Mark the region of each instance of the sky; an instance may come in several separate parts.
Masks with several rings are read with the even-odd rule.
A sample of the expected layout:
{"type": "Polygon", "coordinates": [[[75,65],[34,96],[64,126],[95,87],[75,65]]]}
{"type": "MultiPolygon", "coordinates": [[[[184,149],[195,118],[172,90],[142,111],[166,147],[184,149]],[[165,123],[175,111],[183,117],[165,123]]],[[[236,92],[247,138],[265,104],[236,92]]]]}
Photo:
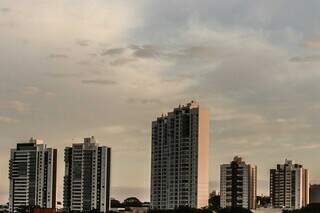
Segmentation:
{"type": "Polygon", "coordinates": [[[268,194],[269,170],[287,158],[302,164],[310,170],[311,183],[320,183],[320,169],[317,164],[320,148],[320,112],[320,0],[302,0],[230,0],[226,1],[214,0],[136,0],[132,1],[116,0],[0,0],[0,141],[0,203],[8,201],[8,163],[10,150],[18,142],[26,141],[33,136],[40,138],[51,147],[58,148],[58,199],[62,200],[63,189],[62,182],[64,172],[63,148],[94,134],[100,144],[112,147],[112,197],[122,200],[130,196],[136,196],[145,201],[149,200],[150,173],[151,121],[181,104],[196,100],[210,109],[210,190],[219,190],[219,164],[230,162],[235,155],[241,155],[246,162],[256,164],[258,168],[258,194],[268,194]]]}

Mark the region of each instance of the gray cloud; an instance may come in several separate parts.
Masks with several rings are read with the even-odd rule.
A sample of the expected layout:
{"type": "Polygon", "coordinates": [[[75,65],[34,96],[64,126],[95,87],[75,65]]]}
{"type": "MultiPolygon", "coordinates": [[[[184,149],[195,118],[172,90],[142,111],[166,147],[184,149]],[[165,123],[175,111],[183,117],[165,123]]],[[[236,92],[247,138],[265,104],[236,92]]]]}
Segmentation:
{"type": "Polygon", "coordinates": [[[136,50],[140,49],[140,46],[135,44],[130,44],[128,47],[129,49],[136,50]]]}
{"type": "Polygon", "coordinates": [[[81,46],[85,47],[90,45],[91,43],[91,41],[89,40],[77,40],[76,43],[77,44],[80,46],[81,46]]]}
{"type": "Polygon", "coordinates": [[[111,55],[117,55],[123,53],[125,50],[125,48],[113,48],[111,49],[103,50],[101,54],[102,56],[111,55]]]}
{"type": "Polygon", "coordinates": [[[53,54],[55,53],[51,54],[48,56],[48,58],[53,59],[65,59],[69,58],[69,56],[65,54],[53,54]]]}
{"type": "Polygon", "coordinates": [[[111,80],[104,80],[96,79],[94,80],[82,80],[82,83],[85,84],[89,84],[104,85],[112,85],[119,84],[115,81],[111,80]]]}
{"type": "Polygon", "coordinates": [[[308,56],[298,56],[290,58],[290,61],[293,62],[320,62],[320,55],[310,55],[308,56]]]}
{"type": "Polygon", "coordinates": [[[0,12],[4,13],[8,13],[11,12],[11,8],[0,8],[0,12]]]}
{"type": "Polygon", "coordinates": [[[110,65],[115,66],[120,66],[128,64],[132,62],[138,61],[137,60],[136,58],[126,57],[120,57],[122,58],[115,59],[115,60],[110,62],[110,65]]]}
{"type": "Polygon", "coordinates": [[[153,45],[142,45],[144,46],[140,47],[134,51],[134,55],[137,57],[144,58],[150,58],[159,56],[159,54],[158,47],[153,45]]]}
{"type": "Polygon", "coordinates": [[[193,46],[184,50],[183,51],[185,57],[191,58],[195,57],[204,58],[211,58],[216,55],[219,56],[221,53],[216,52],[219,51],[214,49],[216,48],[209,46],[193,46]]]}
{"type": "Polygon", "coordinates": [[[92,57],[97,57],[99,55],[96,53],[89,53],[88,55],[92,57]]]}
{"type": "Polygon", "coordinates": [[[91,63],[89,60],[80,60],[82,61],[78,61],[77,64],[84,66],[88,66],[92,64],[91,63]]]}
{"type": "Polygon", "coordinates": [[[148,99],[134,98],[130,98],[126,101],[129,103],[136,104],[136,103],[143,104],[161,104],[162,102],[161,100],[157,99],[148,99]]]}
{"type": "Polygon", "coordinates": [[[70,78],[82,76],[82,73],[80,72],[52,72],[48,73],[45,73],[47,76],[57,78],[70,78]]]}

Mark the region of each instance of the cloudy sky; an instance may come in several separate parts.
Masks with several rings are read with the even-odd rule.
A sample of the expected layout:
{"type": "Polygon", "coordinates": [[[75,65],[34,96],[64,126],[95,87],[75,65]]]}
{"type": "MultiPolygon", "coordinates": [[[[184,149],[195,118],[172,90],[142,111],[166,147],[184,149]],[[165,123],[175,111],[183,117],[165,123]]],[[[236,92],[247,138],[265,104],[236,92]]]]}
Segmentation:
{"type": "Polygon", "coordinates": [[[150,158],[150,125],[152,120],[176,106],[194,99],[210,108],[211,116],[210,174],[211,189],[217,189],[219,177],[219,164],[231,161],[234,155],[242,155],[245,160],[258,165],[259,193],[268,193],[268,170],[288,157],[310,169],[311,181],[315,183],[320,182],[320,169],[317,164],[320,148],[320,24],[320,0],[267,0],[263,1],[245,0],[200,0],[196,1],[188,0],[138,0],[134,1],[110,0],[0,0],[0,169],[0,202],[6,202],[8,197],[8,169],[9,149],[14,147],[16,142],[24,141],[33,136],[43,139],[48,145],[59,149],[58,198],[62,200],[63,148],[87,136],[94,135],[100,143],[113,148],[112,182],[112,196],[121,199],[134,195],[144,200],[149,200],[150,158]]]}

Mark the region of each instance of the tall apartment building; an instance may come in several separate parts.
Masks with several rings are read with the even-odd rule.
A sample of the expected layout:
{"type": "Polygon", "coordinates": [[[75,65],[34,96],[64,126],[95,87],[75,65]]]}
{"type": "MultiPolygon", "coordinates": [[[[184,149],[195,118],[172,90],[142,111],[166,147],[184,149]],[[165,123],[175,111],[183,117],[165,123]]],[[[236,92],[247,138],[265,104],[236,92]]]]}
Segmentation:
{"type": "Polygon", "coordinates": [[[209,110],[201,106],[196,102],[193,101],[185,105],[177,107],[166,115],[163,115],[152,122],[152,151],[151,174],[151,209],[173,209],[180,206],[186,206],[198,208],[203,207],[208,205],[208,161],[209,139],[209,110]]]}
{"type": "Polygon", "coordinates": [[[276,169],[270,169],[270,193],[271,203],[274,208],[297,209],[306,206],[309,202],[309,177],[308,170],[304,169],[302,165],[296,164],[289,160],[285,160],[285,164],[278,164],[276,169]]]}
{"type": "Polygon", "coordinates": [[[18,143],[15,149],[11,149],[11,155],[9,163],[9,179],[10,183],[9,196],[9,212],[16,212],[18,208],[27,207],[33,207],[37,206],[43,208],[55,208],[56,204],[56,180],[57,158],[57,149],[47,148],[43,141],[33,138],[32,138],[26,143],[18,143]]]}
{"type": "Polygon", "coordinates": [[[240,207],[250,209],[256,209],[257,180],[257,168],[255,165],[247,164],[240,157],[236,156],[230,164],[224,164],[220,166],[220,203],[221,207],[226,208],[226,207],[233,208],[240,207]]]}
{"type": "Polygon", "coordinates": [[[93,210],[97,210],[100,212],[106,212],[109,210],[110,200],[110,177],[111,155],[111,148],[104,146],[99,146],[93,136],[89,138],[84,138],[84,143],[76,143],[69,147],[65,147],[65,155],[64,159],[65,163],[64,190],[64,197],[63,199],[65,211],[83,211],[85,212],[93,210]]]}

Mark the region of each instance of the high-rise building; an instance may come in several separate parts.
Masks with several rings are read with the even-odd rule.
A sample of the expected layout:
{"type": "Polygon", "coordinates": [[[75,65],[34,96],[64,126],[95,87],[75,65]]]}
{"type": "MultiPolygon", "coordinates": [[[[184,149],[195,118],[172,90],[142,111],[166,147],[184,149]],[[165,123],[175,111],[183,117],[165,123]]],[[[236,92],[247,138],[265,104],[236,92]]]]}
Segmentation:
{"type": "Polygon", "coordinates": [[[152,152],[151,175],[151,209],[173,209],[180,206],[186,206],[198,208],[203,207],[208,205],[208,161],[209,139],[209,110],[201,106],[196,102],[193,101],[185,105],[177,107],[166,115],[163,115],[152,122],[152,152]]]}
{"type": "Polygon", "coordinates": [[[303,168],[303,166],[298,164],[294,164],[291,160],[286,160],[284,164],[278,164],[276,169],[270,169],[270,193],[271,203],[274,208],[297,209],[301,208],[305,206],[309,203],[309,177],[308,170],[303,168]]]}
{"type": "Polygon", "coordinates": [[[56,177],[57,155],[57,149],[47,148],[43,141],[33,138],[32,138],[26,143],[18,143],[15,149],[11,149],[11,155],[9,163],[9,178],[10,182],[9,197],[9,212],[16,212],[19,208],[32,207],[51,208],[55,208],[56,204],[56,177]]]}
{"type": "Polygon", "coordinates": [[[320,185],[318,184],[312,184],[313,185],[310,185],[309,195],[310,201],[309,199],[309,203],[320,203],[320,185]]]}
{"type": "Polygon", "coordinates": [[[240,207],[250,209],[256,209],[257,180],[257,168],[255,165],[247,164],[240,157],[236,156],[230,164],[225,164],[221,165],[220,170],[220,203],[221,207],[225,208],[227,207],[231,208],[235,208],[240,207]]]}
{"type": "Polygon", "coordinates": [[[94,137],[84,138],[84,143],[76,143],[69,147],[65,147],[65,159],[64,157],[65,165],[64,190],[64,207],[65,211],[80,211],[87,212],[93,210],[97,210],[100,212],[106,212],[109,210],[110,200],[110,177],[111,155],[111,148],[104,146],[99,146],[96,142],[94,137]]]}

